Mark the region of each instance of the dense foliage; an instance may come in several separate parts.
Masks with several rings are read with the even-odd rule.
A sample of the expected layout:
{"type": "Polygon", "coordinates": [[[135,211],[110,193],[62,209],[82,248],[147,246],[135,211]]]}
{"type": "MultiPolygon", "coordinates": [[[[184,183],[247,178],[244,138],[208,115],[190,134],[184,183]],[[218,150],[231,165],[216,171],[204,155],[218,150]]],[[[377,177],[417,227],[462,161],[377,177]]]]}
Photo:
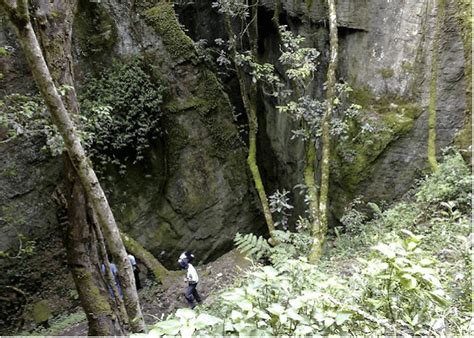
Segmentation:
{"type": "Polygon", "coordinates": [[[458,153],[447,156],[437,172],[423,180],[417,190],[409,193],[403,201],[386,210],[371,202],[375,217],[371,220],[361,211],[355,209],[364,203],[359,200],[354,203],[344,219],[345,229],[338,231],[327,249],[324,257],[317,266],[309,264],[304,257],[309,249],[303,232],[278,231],[279,243],[273,248],[254,235],[238,235],[235,240],[238,247],[255,259],[265,256],[270,257],[270,266],[257,263],[235,287],[219,294],[214,301],[197,311],[181,309],[167,319],[152,326],[151,335],[175,334],[246,335],[349,335],[379,334],[384,335],[436,335],[445,334],[466,335],[470,333],[472,291],[471,280],[472,231],[470,226],[471,192],[470,184],[472,180],[468,168],[458,153]]]}
{"type": "Polygon", "coordinates": [[[120,166],[122,173],[125,168],[125,164],[128,160],[134,163],[143,159],[144,151],[149,148],[151,140],[156,139],[160,134],[161,105],[165,88],[159,79],[152,78],[150,70],[141,59],[134,59],[127,62],[116,62],[99,78],[93,78],[87,81],[86,85],[80,97],[81,101],[81,121],[83,133],[83,140],[90,156],[100,165],[115,164],[120,166]]]}
{"type": "MultiPolygon", "coordinates": [[[[81,115],[73,117],[80,134],[82,143],[88,154],[96,164],[96,170],[100,172],[106,166],[111,164],[119,166],[119,173],[125,173],[126,162],[135,163],[141,161],[144,157],[145,152],[162,131],[160,127],[161,106],[165,89],[163,81],[152,76],[152,70],[147,68],[143,60],[136,58],[129,60],[117,61],[99,77],[88,79],[81,91],[80,99],[81,107],[81,115]]],[[[46,148],[54,155],[60,154],[63,150],[63,141],[52,121],[42,99],[34,95],[25,95],[13,94],[4,97],[0,102],[0,135],[6,142],[23,135],[46,135],[46,148]]],[[[57,88],[62,96],[71,89],[68,85],[57,88]]]]}

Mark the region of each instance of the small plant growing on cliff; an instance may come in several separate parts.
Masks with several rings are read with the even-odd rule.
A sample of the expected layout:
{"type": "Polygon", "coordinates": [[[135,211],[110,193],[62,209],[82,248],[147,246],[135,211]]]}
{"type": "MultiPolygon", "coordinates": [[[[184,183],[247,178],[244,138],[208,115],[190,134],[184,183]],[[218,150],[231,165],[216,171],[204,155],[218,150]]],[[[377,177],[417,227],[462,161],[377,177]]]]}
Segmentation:
{"type": "Polygon", "coordinates": [[[117,62],[99,78],[93,78],[88,81],[80,96],[81,100],[82,115],[81,119],[83,140],[88,153],[97,164],[104,166],[111,163],[119,166],[120,172],[124,174],[125,162],[137,163],[144,158],[144,153],[150,146],[150,141],[155,140],[160,134],[161,105],[165,86],[151,76],[151,70],[147,69],[143,60],[134,59],[123,63],[117,62]]]}
{"type": "Polygon", "coordinates": [[[22,259],[26,257],[30,256],[34,254],[36,249],[36,241],[29,239],[23,234],[17,230],[14,226],[12,226],[17,233],[18,245],[16,249],[11,249],[8,251],[0,251],[0,258],[9,259],[22,259]]]}

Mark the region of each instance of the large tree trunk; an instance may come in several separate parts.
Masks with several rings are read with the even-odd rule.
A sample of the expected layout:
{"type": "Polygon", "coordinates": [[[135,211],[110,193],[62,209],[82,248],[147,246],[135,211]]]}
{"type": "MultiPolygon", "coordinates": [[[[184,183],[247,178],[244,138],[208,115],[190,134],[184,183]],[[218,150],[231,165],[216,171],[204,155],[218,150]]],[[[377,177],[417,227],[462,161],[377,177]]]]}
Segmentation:
{"type": "MultiPolygon", "coordinates": [[[[275,228],[267,197],[257,162],[257,134],[258,130],[257,107],[257,85],[256,81],[252,81],[247,85],[246,76],[242,66],[234,62],[236,73],[239,83],[241,96],[248,120],[249,128],[249,145],[247,161],[261,204],[268,230],[272,240],[274,243],[273,234],[275,228]]],[[[251,48],[252,58],[257,59],[257,4],[252,7],[252,20],[249,37],[251,48]]],[[[234,61],[237,53],[238,43],[236,40],[235,35],[230,18],[228,14],[224,14],[225,25],[229,38],[231,51],[231,55],[234,61]]]]}
{"type": "Polygon", "coordinates": [[[321,182],[319,202],[319,222],[314,222],[312,232],[313,242],[309,258],[309,262],[315,262],[320,258],[328,226],[328,199],[329,177],[329,169],[331,140],[329,131],[331,118],[333,113],[333,103],[336,96],[336,71],[338,59],[338,47],[337,24],[337,18],[335,0],[327,0],[329,15],[330,55],[327,75],[326,108],[322,121],[322,134],[321,138],[322,146],[321,173],[321,182]]]}
{"type": "Polygon", "coordinates": [[[68,264],[76,286],[81,304],[87,317],[89,325],[88,335],[97,336],[125,335],[126,333],[121,326],[116,314],[110,304],[110,298],[100,270],[100,263],[92,232],[92,228],[88,219],[86,211],[86,202],[82,186],[68,158],[64,155],[65,170],[67,174],[67,188],[62,188],[59,206],[61,210],[67,210],[66,232],[64,243],[66,248],[68,264]]]}
{"type": "MultiPolygon", "coordinates": [[[[73,66],[71,48],[73,22],[77,11],[78,0],[67,0],[50,2],[49,0],[33,0],[35,24],[35,30],[41,45],[44,57],[56,87],[67,85],[69,86],[63,97],[64,103],[72,119],[80,114],[79,107],[74,85],[73,66]]],[[[122,333],[126,333],[128,326],[128,317],[123,303],[117,290],[105,250],[101,232],[95,221],[93,210],[87,206],[86,210],[76,210],[75,215],[84,214],[90,216],[83,220],[82,224],[94,229],[95,236],[88,236],[90,247],[99,245],[99,258],[95,266],[105,265],[107,282],[114,291],[115,301],[112,305],[112,309],[116,309],[121,327],[122,333]]],[[[92,299],[88,293],[90,289],[88,283],[82,283],[81,275],[75,276],[83,273],[77,269],[71,269],[76,285],[82,304],[86,304],[92,299]],[[82,300],[83,295],[87,296],[82,300]]],[[[64,156],[64,166],[68,179],[67,185],[80,184],[80,179],[68,157],[64,156]]],[[[91,313],[87,316],[89,323],[89,328],[94,332],[94,328],[101,327],[105,330],[114,327],[117,320],[113,318],[114,322],[104,326],[103,323],[98,323],[96,318],[101,318],[100,314],[91,313]]],[[[74,189],[74,193],[78,200],[86,203],[75,203],[73,198],[67,203],[76,209],[89,205],[83,189],[74,189]],[[84,196],[77,197],[80,193],[84,196]]],[[[70,242],[66,242],[66,248],[71,251],[77,246],[84,245],[80,243],[70,242]]],[[[69,224],[76,224],[77,220],[71,219],[69,224]]],[[[90,305],[86,312],[91,310],[90,305]]],[[[110,335],[115,333],[111,330],[110,335]]],[[[75,236],[69,239],[74,240],[75,236]]],[[[101,281],[96,280],[96,284],[101,281]]]]}
{"type": "MultiPolygon", "coordinates": [[[[113,308],[107,308],[108,292],[103,286],[103,280],[102,275],[98,275],[92,271],[103,262],[103,258],[98,259],[96,249],[97,243],[90,232],[91,227],[90,218],[86,215],[91,214],[90,210],[80,210],[86,207],[87,201],[78,176],[68,157],[63,156],[64,168],[67,179],[65,185],[70,187],[70,191],[66,192],[69,219],[65,244],[68,255],[68,260],[82,306],[87,315],[89,326],[89,334],[112,335],[119,333],[126,334],[125,328],[117,323],[127,323],[127,317],[122,315],[119,322],[113,312],[113,308]],[[106,293],[98,297],[91,291],[96,289],[106,293]],[[83,258],[92,251],[87,260],[83,258]],[[82,261],[84,262],[82,266],[78,268],[82,261]],[[86,273],[88,278],[82,278],[86,273]],[[110,323],[104,323],[108,319],[110,323]]],[[[53,5],[47,0],[33,0],[36,9],[34,14],[36,29],[46,62],[56,86],[67,85],[72,88],[65,93],[64,102],[72,117],[80,113],[74,88],[71,48],[72,27],[77,8],[77,0],[58,1],[53,5]],[[61,15],[52,15],[53,11],[61,15]]]]}
{"type": "Polygon", "coordinates": [[[118,275],[123,289],[125,304],[130,321],[132,330],[136,332],[147,331],[141,312],[132,269],[122,242],[119,231],[103,190],[79,140],[75,127],[63,103],[50,74],[31,23],[28,10],[28,4],[26,0],[19,0],[15,2],[8,0],[1,0],[0,2],[6,10],[10,20],[16,28],[16,32],[28,63],[39,90],[51,114],[53,122],[57,127],[64,141],[66,149],[73,165],[78,174],[88,199],[92,205],[97,216],[99,224],[102,229],[112,256],[118,267],[118,275]]]}

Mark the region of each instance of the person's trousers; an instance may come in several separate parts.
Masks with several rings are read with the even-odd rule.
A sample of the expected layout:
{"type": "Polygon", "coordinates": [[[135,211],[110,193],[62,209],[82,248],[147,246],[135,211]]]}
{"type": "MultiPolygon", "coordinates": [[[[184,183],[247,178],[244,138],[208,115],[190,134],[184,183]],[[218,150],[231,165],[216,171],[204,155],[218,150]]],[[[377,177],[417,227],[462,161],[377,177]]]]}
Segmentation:
{"type": "Polygon", "coordinates": [[[136,286],[137,290],[141,289],[141,284],[140,280],[139,273],[138,269],[134,269],[133,271],[135,279],[136,286]]]}
{"type": "Polygon", "coordinates": [[[201,303],[201,298],[196,288],[197,287],[197,283],[189,283],[187,288],[186,290],[185,297],[190,307],[193,308],[195,307],[194,300],[198,303],[201,303]]]}

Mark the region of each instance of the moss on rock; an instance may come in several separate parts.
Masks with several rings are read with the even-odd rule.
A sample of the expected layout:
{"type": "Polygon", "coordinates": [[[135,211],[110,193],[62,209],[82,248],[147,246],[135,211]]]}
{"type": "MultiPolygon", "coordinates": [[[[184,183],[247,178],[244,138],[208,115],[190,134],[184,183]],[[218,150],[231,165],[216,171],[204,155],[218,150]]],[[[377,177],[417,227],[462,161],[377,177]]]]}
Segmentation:
{"type": "Polygon", "coordinates": [[[47,301],[46,300],[42,300],[38,302],[36,302],[33,306],[32,313],[34,321],[38,324],[45,322],[52,316],[50,307],[47,301]]]}
{"type": "Polygon", "coordinates": [[[182,29],[176,17],[172,3],[163,2],[145,11],[144,15],[146,23],[155,29],[156,33],[162,38],[164,46],[173,59],[190,60],[197,60],[197,55],[194,44],[191,38],[186,35],[182,29]]]}
{"type": "Polygon", "coordinates": [[[374,96],[370,90],[366,88],[355,88],[351,96],[352,100],[356,103],[361,105],[366,112],[361,120],[351,124],[347,141],[339,143],[336,147],[336,157],[334,160],[338,163],[335,178],[340,181],[343,186],[347,187],[349,191],[354,191],[359,183],[370,175],[368,169],[370,165],[386,148],[391,142],[412,129],[417,118],[421,114],[422,110],[418,103],[413,101],[396,96],[387,95],[378,97],[374,96]],[[372,128],[372,132],[361,133],[361,125],[365,123],[369,124],[372,128]]]}
{"type": "Polygon", "coordinates": [[[469,161],[472,155],[470,148],[472,145],[472,25],[471,4],[471,0],[457,0],[456,3],[458,9],[457,16],[460,27],[463,40],[465,61],[464,66],[464,72],[466,87],[465,98],[466,96],[466,106],[464,126],[457,135],[454,142],[459,148],[465,150],[466,157],[469,161]]]}

